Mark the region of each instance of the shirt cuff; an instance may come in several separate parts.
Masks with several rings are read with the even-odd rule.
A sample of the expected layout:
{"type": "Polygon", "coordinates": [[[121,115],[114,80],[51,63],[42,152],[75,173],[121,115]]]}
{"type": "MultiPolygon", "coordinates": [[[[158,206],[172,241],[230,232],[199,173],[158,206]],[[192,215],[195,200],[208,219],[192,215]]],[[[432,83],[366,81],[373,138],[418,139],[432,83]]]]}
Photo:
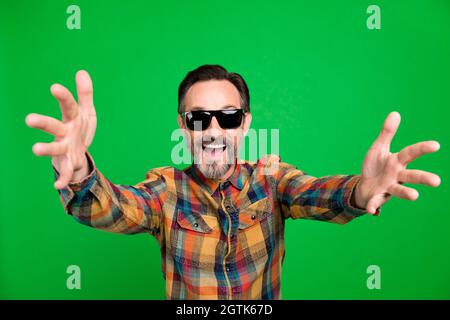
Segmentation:
{"type": "MultiPolygon", "coordinates": [[[[58,190],[61,200],[66,211],[68,212],[68,208],[70,201],[74,198],[75,194],[87,188],[89,189],[92,185],[93,182],[96,178],[96,169],[95,164],[90,154],[87,151],[86,154],[89,170],[88,169],[89,174],[81,180],[69,183],[65,188],[58,190]]],[[[55,177],[55,181],[59,177],[59,173],[53,165],[55,177]]]]}

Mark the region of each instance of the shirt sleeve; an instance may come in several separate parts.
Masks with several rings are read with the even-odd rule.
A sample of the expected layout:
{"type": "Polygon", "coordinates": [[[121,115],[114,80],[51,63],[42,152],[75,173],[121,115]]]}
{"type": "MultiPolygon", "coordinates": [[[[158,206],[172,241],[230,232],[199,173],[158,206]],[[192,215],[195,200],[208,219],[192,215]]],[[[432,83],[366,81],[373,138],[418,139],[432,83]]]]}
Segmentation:
{"type": "Polygon", "coordinates": [[[355,207],[351,204],[352,195],[358,182],[360,179],[360,175],[334,175],[317,178],[306,173],[289,164],[280,162],[277,172],[277,195],[278,199],[281,204],[282,211],[285,218],[318,220],[340,224],[344,224],[366,213],[363,209],[355,207]]]}
{"type": "MultiPolygon", "coordinates": [[[[152,170],[148,173],[145,181],[133,186],[113,184],[98,171],[91,156],[87,153],[88,162],[90,167],[90,173],[86,178],[79,182],[69,184],[66,188],[58,190],[65,211],[82,224],[98,229],[114,233],[133,234],[147,232],[157,236],[160,232],[162,210],[161,199],[164,195],[165,189],[165,183],[162,177],[152,173],[152,170]]],[[[54,167],[56,179],[60,175],[54,167]]]]}

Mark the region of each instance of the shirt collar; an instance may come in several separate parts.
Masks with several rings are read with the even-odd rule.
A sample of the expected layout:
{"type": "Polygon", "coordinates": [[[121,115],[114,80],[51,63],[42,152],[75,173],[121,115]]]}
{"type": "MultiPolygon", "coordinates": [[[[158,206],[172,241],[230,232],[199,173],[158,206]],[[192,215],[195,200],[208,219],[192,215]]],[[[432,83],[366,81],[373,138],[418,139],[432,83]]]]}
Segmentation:
{"type": "Polygon", "coordinates": [[[197,168],[195,165],[191,165],[188,169],[187,172],[198,184],[206,189],[212,195],[217,189],[221,183],[228,181],[237,189],[242,190],[242,189],[250,174],[246,166],[239,163],[237,163],[234,170],[232,174],[228,179],[224,180],[218,180],[206,178],[197,168]]]}

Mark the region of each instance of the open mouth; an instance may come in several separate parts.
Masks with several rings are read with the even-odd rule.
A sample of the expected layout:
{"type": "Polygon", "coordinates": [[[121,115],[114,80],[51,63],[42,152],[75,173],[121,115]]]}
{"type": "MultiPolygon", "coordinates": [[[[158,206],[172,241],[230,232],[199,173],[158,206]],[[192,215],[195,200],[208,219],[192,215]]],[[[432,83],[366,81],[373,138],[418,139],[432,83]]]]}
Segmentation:
{"type": "Polygon", "coordinates": [[[226,144],[216,142],[210,143],[212,142],[207,143],[205,142],[203,143],[202,144],[202,149],[205,155],[211,158],[217,158],[222,157],[226,149],[226,144]]]}
{"type": "Polygon", "coordinates": [[[226,145],[225,144],[211,143],[202,143],[202,149],[207,151],[211,151],[215,150],[220,151],[220,150],[225,151],[226,147],[226,145]]]}

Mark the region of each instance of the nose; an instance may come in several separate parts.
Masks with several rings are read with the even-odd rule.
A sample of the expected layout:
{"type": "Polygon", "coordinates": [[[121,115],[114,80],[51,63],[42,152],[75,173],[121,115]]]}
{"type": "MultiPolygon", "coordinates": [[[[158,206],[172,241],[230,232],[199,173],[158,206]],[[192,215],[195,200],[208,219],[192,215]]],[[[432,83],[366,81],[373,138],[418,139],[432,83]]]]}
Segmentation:
{"type": "Polygon", "coordinates": [[[216,129],[220,130],[222,129],[219,124],[215,116],[213,116],[211,120],[211,121],[210,125],[208,129],[216,129]]]}
{"type": "Polygon", "coordinates": [[[225,135],[225,130],[221,128],[215,116],[213,116],[211,120],[211,122],[208,128],[203,133],[204,135],[208,135],[212,137],[222,136],[225,135]]]}

